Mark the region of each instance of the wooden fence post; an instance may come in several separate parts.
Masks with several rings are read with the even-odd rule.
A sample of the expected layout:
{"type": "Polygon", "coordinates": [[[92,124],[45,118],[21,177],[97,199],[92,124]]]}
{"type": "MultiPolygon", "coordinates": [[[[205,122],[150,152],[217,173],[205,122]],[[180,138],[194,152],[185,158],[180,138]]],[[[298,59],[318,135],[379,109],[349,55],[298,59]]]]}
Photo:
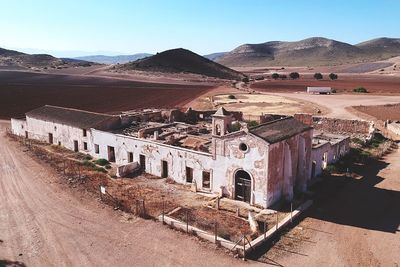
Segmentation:
{"type": "Polygon", "coordinates": [[[189,226],[188,219],[188,210],[186,210],[186,230],[187,234],[189,231],[189,227],[188,224],[189,226]]]}

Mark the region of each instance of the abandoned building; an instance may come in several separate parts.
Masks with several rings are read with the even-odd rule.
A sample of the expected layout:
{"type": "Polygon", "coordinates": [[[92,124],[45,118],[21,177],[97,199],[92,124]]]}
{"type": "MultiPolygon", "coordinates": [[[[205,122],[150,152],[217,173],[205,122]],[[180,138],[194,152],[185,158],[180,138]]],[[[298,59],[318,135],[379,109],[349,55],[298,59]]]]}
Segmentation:
{"type": "Polygon", "coordinates": [[[111,115],[46,105],[26,113],[24,118],[12,119],[12,132],[17,135],[65,147],[71,150],[87,153],[96,158],[105,158],[117,166],[138,165],[145,172],[156,176],[167,177],[178,183],[190,184],[200,191],[217,193],[223,196],[264,207],[269,207],[281,199],[291,200],[295,191],[306,191],[309,180],[318,173],[321,168],[347,151],[347,144],[338,139],[324,135],[318,137],[318,146],[313,139],[313,128],[292,117],[277,118],[249,129],[241,117],[242,113],[228,112],[222,107],[215,111],[200,112],[189,109],[186,113],[179,110],[147,110],[123,112],[118,115],[111,115]]]}

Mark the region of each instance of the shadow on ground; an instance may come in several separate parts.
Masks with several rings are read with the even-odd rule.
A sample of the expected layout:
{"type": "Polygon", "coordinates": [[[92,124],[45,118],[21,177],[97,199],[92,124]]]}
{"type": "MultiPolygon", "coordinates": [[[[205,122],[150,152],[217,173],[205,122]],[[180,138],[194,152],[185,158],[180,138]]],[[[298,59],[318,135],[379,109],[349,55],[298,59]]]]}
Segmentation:
{"type": "Polygon", "coordinates": [[[27,265],[25,263],[18,261],[4,260],[0,259],[0,267],[26,267],[27,265]]]}

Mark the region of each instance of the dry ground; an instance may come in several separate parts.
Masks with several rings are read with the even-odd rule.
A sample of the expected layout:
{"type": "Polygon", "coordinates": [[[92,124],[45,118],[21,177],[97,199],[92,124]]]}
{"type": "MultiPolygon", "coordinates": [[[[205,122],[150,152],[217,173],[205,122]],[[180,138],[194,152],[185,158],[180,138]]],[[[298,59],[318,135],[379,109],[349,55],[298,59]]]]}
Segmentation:
{"type": "Polygon", "coordinates": [[[400,120],[400,104],[389,104],[385,105],[364,106],[358,106],[352,107],[356,110],[360,112],[364,113],[377,119],[385,121],[386,120],[400,120]]]}
{"type": "Polygon", "coordinates": [[[377,160],[364,166],[355,167],[354,171],[359,175],[354,178],[335,177],[325,181],[317,190],[314,206],[307,216],[298,226],[281,237],[277,243],[265,254],[261,256],[258,260],[277,266],[400,266],[400,260],[400,160],[400,148],[386,156],[381,160],[377,160]]]}
{"type": "Polygon", "coordinates": [[[197,266],[212,266],[219,265],[230,266],[255,264],[249,262],[245,264],[238,260],[232,258],[208,243],[199,242],[197,239],[182,235],[163,226],[159,223],[135,218],[119,211],[114,211],[107,206],[89,197],[71,189],[65,184],[55,172],[33,160],[14,143],[10,143],[4,136],[4,127],[10,123],[1,122],[0,151],[0,264],[9,261],[18,261],[30,266],[197,266]]]}
{"type": "Polygon", "coordinates": [[[270,94],[278,96],[286,97],[299,100],[300,101],[306,101],[314,103],[319,106],[325,107],[327,111],[325,115],[328,117],[340,118],[345,119],[360,119],[358,115],[351,112],[348,108],[353,106],[366,105],[380,105],[393,104],[400,103],[400,96],[372,95],[367,94],[351,95],[344,94],[324,95],[316,95],[304,93],[270,93],[270,94]]]}
{"type": "Polygon", "coordinates": [[[21,116],[26,112],[43,105],[48,104],[77,108],[93,111],[102,112],[112,112],[139,108],[162,107],[174,107],[181,106],[213,88],[213,86],[207,85],[196,85],[168,84],[144,82],[140,82],[118,79],[85,76],[81,75],[65,75],[43,74],[29,72],[9,71],[0,71],[0,118],[8,118],[17,116],[21,116]]]}
{"type": "Polygon", "coordinates": [[[365,74],[359,75],[346,75],[344,74],[339,76],[338,80],[330,81],[327,76],[324,80],[318,81],[312,78],[310,74],[301,76],[301,78],[297,80],[286,79],[288,80],[268,80],[256,82],[251,85],[251,88],[257,90],[265,92],[305,92],[308,86],[324,86],[331,87],[337,90],[338,93],[352,93],[353,89],[359,87],[365,87],[370,94],[379,94],[400,95],[400,76],[380,75],[369,75],[365,74]]]}

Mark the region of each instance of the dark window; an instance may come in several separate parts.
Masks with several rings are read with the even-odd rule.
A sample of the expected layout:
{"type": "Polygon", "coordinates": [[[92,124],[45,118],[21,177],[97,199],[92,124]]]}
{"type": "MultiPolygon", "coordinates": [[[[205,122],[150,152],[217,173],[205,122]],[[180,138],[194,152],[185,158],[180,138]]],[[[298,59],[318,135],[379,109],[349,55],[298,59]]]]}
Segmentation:
{"type": "Polygon", "coordinates": [[[95,151],[96,152],[94,153],[99,154],[99,145],[97,144],[94,145],[95,151]]]}
{"type": "Polygon", "coordinates": [[[87,142],[83,142],[83,146],[84,150],[87,150],[88,148],[87,142]]]}
{"type": "Polygon", "coordinates": [[[86,137],[87,136],[87,132],[86,129],[83,129],[83,136],[86,137]]]}
{"type": "Polygon", "coordinates": [[[188,183],[192,183],[193,181],[193,169],[189,167],[186,167],[186,182],[188,183]]]}
{"type": "Polygon", "coordinates": [[[50,133],[48,135],[48,139],[50,140],[48,140],[50,144],[53,144],[53,135],[54,134],[50,133]]]}
{"type": "Polygon", "coordinates": [[[58,145],[59,146],[61,146],[61,142],[59,140],[58,145]]]}
{"type": "Polygon", "coordinates": [[[74,140],[74,151],[77,152],[78,152],[78,141],[76,140],[74,140]]]}
{"type": "Polygon", "coordinates": [[[133,162],[133,153],[132,152],[128,152],[128,162],[133,162]]]}
{"type": "Polygon", "coordinates": [[[204,171],[203,170],[202,176],[203,180],[202,178],[202,187],[205,189],[210,189],[211,187],[211,179],[210,172],[204,171]]]}
{"type": "Polygon", "coordinates": [[[243,143],[242,142],[239,146],[239,149],[244,152],[245,152],[249,149],[248,148],[247,144],[243,143]]]}
{"type": "Polygon", "coordinates": [[[25,138],[29,139],[28,138],[28,131],[25,131],[25,138]]]}

